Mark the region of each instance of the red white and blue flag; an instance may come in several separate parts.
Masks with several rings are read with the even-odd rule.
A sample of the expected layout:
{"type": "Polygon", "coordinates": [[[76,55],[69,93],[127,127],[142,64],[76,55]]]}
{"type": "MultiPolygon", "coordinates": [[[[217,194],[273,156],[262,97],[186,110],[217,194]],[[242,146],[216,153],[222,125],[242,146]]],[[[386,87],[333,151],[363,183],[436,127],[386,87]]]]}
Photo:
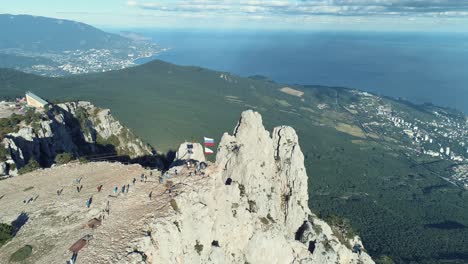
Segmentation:
{"type": "Polygon", "coordinates": [[[204,137],[204,145],[208,147],[212,147],[216,145],[215,144],[214,139],[206,137],[204,137]]]}
{"type": "Polygon", "coordinates": [[[214,154],[214,151],[209,148],[205,147],[205,152],[203,153],[208,154],[214,154]]]}

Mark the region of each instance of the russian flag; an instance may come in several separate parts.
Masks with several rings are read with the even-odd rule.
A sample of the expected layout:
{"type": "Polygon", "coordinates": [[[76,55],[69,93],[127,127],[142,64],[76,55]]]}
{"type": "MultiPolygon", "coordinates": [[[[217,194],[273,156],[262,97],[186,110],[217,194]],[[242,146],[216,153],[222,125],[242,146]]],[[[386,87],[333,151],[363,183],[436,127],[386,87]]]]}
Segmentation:
{"type": "Polygon", "coordinates": [[[209,148],[205,147],[205,152],[203,153],[208,154],[214,154],[214,151],[209,148]]]}
{"type": "Polygon", "coordinates": [[[206,137],[204,137],[204,145],[210,147],[215,146],[215,144],[214,139],[206,137]]]}

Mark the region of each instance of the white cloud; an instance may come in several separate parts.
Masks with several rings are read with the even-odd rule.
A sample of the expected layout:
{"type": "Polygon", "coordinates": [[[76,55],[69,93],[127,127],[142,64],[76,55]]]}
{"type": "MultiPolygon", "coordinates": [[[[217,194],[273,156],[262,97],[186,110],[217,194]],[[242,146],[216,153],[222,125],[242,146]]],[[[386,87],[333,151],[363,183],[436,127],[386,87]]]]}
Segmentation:
{"type": "Polygon", "coordinates": [[[238,1],[228,0],[180,0],[170,1],[166,0],[156,1],[135,1],[127,1],[128,6],[143,8],[143,9],[167,12],[194,12],[192,13],[204,12],[237,14],[246,13],[264,16],[279,15],[287,16],[302,15],[326,15],[349,16],[375,15],[388,16],[467,16],[468,8],[468,0],[292,0],[288,1],[284,0],[267,0],[263,1],[253,0],[242,0],[238,1]]]}

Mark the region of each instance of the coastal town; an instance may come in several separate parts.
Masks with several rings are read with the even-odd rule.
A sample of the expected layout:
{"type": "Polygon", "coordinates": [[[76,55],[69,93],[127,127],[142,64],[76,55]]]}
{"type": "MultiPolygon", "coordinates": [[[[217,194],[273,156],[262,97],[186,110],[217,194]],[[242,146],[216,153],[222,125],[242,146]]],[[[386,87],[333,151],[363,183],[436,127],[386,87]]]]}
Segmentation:
{"type": "Polygon", "coordinates": [[[453,163],[452,176],[449,181],[465,188],[468,189],[468,120],[465,115],[450,109],[441,108],[430,105],[422,105],[419,107],[426,108],[423,114],[416,116],[405,109],[404,104],[396,104],[392,103],[391,99],[378,97],[366,92],[354,90],[352,91],[360,99],[358,103],[349,104],[345,108],[349,111],[359,116],[362,128],[368,132],[375,132],[380,135],[382,139],[398,142],[400,146],[408,156],[419,157],[423,160],[429,161],[445,160],[453,163]]]}
{"type": "Polygon", "coordinates": [[[0,50],[0,54],[7,54],[13,56],[19,56],[23,58],[35,58],[35,63],[26,63],[22,65],[18,65],[15,69],[25,72],[51,77],[58,77],[73,74],[79,74],[103,72],[122,69],[136,65],[140,59],[151,57],[168,50],[150,42],[135,42],[135,45],[128,47],[128,49],[90,49],[66,50],[62,52],[46,53],[41,52],[37,54],[33,52],[28,52],[21,50],[0,50]]]}

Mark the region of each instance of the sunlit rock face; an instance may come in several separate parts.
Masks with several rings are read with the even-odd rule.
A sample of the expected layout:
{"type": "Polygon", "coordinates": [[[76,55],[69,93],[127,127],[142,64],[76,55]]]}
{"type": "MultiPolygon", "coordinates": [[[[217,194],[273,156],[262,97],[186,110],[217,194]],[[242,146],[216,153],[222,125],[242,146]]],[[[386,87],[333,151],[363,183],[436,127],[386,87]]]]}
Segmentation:
{"type": "Polygon", "coordinates": [[[155,219],[149,226],[151,237],[137,246],[138,251],[145,252],[145,258],[152,263],[279,263],[374,263],[366,253],[353,253],[352,247],[358,244],[362,246],[358,238],[353,241],[341,241],[334,235],[329,225],[312,214],[308,207],[307,174],[304,165],[304,157],[300,148],[297,135],[292,127],[281,126],[274,129],[272,135],[263,127],[261,114],[251,111],[244,111],[232,135],[225,133],[220,141],[215,163],[210,165],[209,172],[201,181],[190,177],[183,182],[192,188],[187,188],[174,197],[172,204],[177,204],[175,212],[165,217],[155,219]]]}
{"type": "Polygon", "coordinates": [[[64,103],[52,106],[40,113],[28,122],[24,121],[18,125],[18,132],[7,134],[0,144],[8,152],[6,161],[0,161],[0,175],[16,175],[18,169],[24,166],[32,159],[36,160],[42,167],[48,167],[52,165],[56,156],[62,153],[68,153],[76,157],[102,153],[127,156],[131,159],[152,154],[152,149],[135,136],[130,130],[121,125],[121,123],[112,116],[109,109],[101,109],[88,102],[81,101],[64,103]],[[8,167],[16,169],[6,169],[8,167]]]}

